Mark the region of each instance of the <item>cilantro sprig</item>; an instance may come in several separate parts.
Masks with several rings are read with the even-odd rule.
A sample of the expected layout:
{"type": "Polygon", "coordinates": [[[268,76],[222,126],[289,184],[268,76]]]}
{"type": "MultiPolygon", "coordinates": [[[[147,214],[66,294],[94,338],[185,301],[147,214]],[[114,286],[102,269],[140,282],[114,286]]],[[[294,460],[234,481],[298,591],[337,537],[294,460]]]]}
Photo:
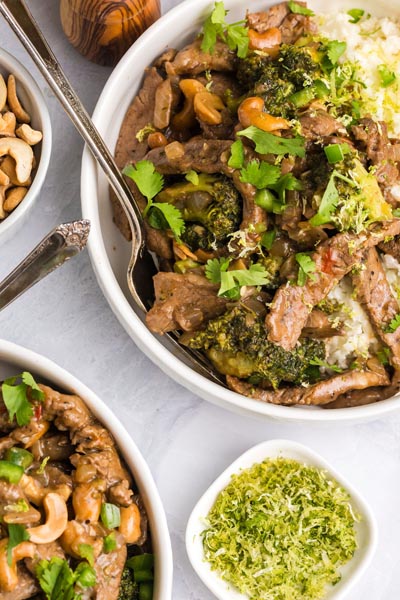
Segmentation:
{"type": "Polygon", "coordinates": [[[10,423],[16,418],[17,424],[21,426],[27,425],[30,421],[33,415],[33,409],[32,404],[28,396],[28,389],[32,400],[42,401],[44,398],[44,394],[32,376],[28,371],[21,374],[7,379],[2,383],[2,390],[3,400],[9,414],[10,423]]]}
{"type": "Polygon", "coordinates": [[[334,170],[331,175],[328,184],[321,200],[317,214],[310,219],[310,224],[313,226],[319,226],[330,222],[333,214],[339,202],[340,198],[338,190],[335,183],[335,178],[341,179],[353,187],[356,187],[356,183],[351,179],[334,170]]]}
{"type": "Polygon", "coordinates": [[[185,224],[179,209],[169,203],[153,202],[153,198],[161,191],[164,185],[164,179],[162,175],[155,170],[154,164],[146,160],[142,160],[133,165],[127,165],[123,170],[123,174],[131,178],[135,183],[140,191],[147,200],[147,205],[143,213],[148,219],[151,226],[157,229],[170,229],[177,240],[182,234],[185,228],[185,224]]]}
{"type": "Polygon", "coordinates": [[[229,258],[217,258],[206,261],[205,273],[208,280],[215,284],[220,284],[218,295],[237,301],[240,297],[240,291],[242,286],[261,286],[268,283],[268,277],[267,272],[264,266],[260,264],[252,264],[249,269],[233,270],[228,270],[231,262],[229,258]]]}
{"type": "Polygon", "coordinates": [[[380,64],[377,68],[380,80],[382,87],[388,87],[393,84],[396,80],[396,76],[395,72],[391,71],[388,66],[384,64],[380,64]]]}
{"type": "Polygon", "coordinates": [[[293,138],[283,138],[262,130],[254,126],[250,126],[236,134],[239,136],[243,136],[251,140],[255,143],[255,149],[257,153],[262,154],[286,155],[287,154],[305,158],[305,138],[301,136],[297,136],[293,138]]]}
{"type": "Polygon", "coordinates": [[[58,557],[52,557],[51,560],[40,560],[36,568],[36,573],[41,589],[45,592],[47,600],[78,600],[82,597],[79,590],[83,588],[93,587],[96,583],[96,574],[94,569],[86,562],[80,562],[74,572],[70,567],[67,561],[58,557]]]}
{"type": "Polygon", "coordinates": [[[297,285],[304,286],[308,278],[315,282],[316,279],[315,273],[316,269],[316,263],[311,258],[309,254],[305,253],[298,253],[294,256],[299,266],[297,281],[297,285]]]}
{"type": "Polygon", "coordinates": [[[385,333],[394,333],[400,326],[400,314],[397,314],[390,322],[385,329],[385,333]]]}
{"type": "Polygon", "coordinates": [[[264,161],[253,160],[240,170],[240,181],[246,183],[250,183],[259,190],[270,186],[274,184],[279,180],[281,172],[280,168],[277,166],[269,164],[264,161]]]}
{"type": "Polygon", "coordinates": [[[218,37],[226,42],[231,50],[236,51],[239,58],[244,58],[247,56],[249,43],[248,32],[248,28],[243,25],[244,21],[232,24],[227,24],[225,18],[228,12],[225,8],[223,2],[215,2],[214,8],[212,12],[206,20],[203,27],[203,38],[201,44],[201,50],[213,54],[218,37]]]}

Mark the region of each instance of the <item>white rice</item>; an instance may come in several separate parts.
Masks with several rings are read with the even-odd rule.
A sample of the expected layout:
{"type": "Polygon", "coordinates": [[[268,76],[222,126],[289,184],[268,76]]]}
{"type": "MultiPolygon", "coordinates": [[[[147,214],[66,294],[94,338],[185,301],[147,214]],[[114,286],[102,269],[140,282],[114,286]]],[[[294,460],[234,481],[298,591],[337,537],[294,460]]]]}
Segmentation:
{"type": "Polygon", "coordinates": [[[400,138],[400,95],[399,91],[400,75],[400,22],[390,18],[376,18],[365,14],[361,20],[355,24],[351,23],[349,15],[345,12],[319,16],[319,26],[320,32],[325,38],[347,42],[347,49],[341,60],[348,60],[358,64],[359,72],[358,78],[367,86],[362,91],[365,113],[370,113],[375,119],[387,122],[390,135],[400,138]],[[396,73],[397,81],[386,88],[382,86],[378,70],[379,65],[384,65],[392,72],[396,73]]]}

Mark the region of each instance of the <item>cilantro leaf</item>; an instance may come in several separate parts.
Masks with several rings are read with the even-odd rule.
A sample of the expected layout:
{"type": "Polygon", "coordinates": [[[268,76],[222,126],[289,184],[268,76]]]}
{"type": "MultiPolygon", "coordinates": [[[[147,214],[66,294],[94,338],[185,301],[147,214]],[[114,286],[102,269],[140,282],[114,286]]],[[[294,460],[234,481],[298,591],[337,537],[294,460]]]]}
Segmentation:
{"type": "Polygon", "coordinates": [[[147,199],[148,203],[162,190],[164,183],[164,179],[162,175],[156,171],[154,165],[150,161],[142,160],[133,165],[132,164],[128,165],[123,169],[122,173],[132,179],[136,184],[139,190],[147,199]]]}
{"type": "Polygon", "coordinates": [[[240,182],[247,183],[254,185],[259,190],[270,186],[274,184],[278,181],[281,172],[279,167],[274,165],[269,164],[264,161],[252,160],[245,167],[241,169],[240,176],[240,182]]]}
{"type": "Polygon", "coordinates": [[[228,166],[232,168],[239,169],[243,167],[244,161],[244,149],[243,144],[241,139],[237,139],[231,146],[230,150],[231,154],[228,162],[228,166]]]}
{"type": "Polygon", "coordinates": [[[190,170],[187,174],[186,172],[185,178],[191,183],[196,186],[199,184],[199,176],[197,172],[193,170],[190,170]]]}
{"type": "Polygon", "coordinates": [[[269,186],[278,193],[281,202],[283,206],[285,205],[286,195],[286,190],[294,190],[301,191],[303,188],[303,184],[291,173],[287,173],[281,176],[276,183],[269,186]]]}
{"type": "Polygon", "coordinates": [[[299,14],[307,16],[314,16],[315,14],[312,10],[297,3],[292,0],[291,0],[287,3],[289,8],[292,13],[299,14]]]}
{"type": "Polygon", "coordinates": [[[40,560],[36,568],[36,574],[41,588],[45,593],[48,600],[51,600],[53,590],[62,568],[65,561],[58,557],[53,557],[51,561],[45,560],[40,560]]]}
{"type": "Polygon", "coordinates": [[[220,287],[218,295],[234,299],[240,299],[240,288],[244,286],[261,286],[268,283],[268,276],[265,267],[260,264],[252,264],[249,269],[233,270],[227,271],[231,260],[222,258],[220,259],[211,259],[207,261],[205,271],[207,279],[213,283],[220,283],[220,287]]]}
{"type": "Polygon", "coordinates": [[[391,72],[387,65],[382,64],[377,67],[377,68],[379,75],[381,84],[384,88],[388,87],[394,83],[396,79],[396,75],[392,70],[391,72]]]}
{"type": "Polygon", "coordinates": [[[213,54],[218,36],[226,42],[230,49],[237,52],[238,57],[243,58],[247,57],[249,40],[248,35],[248,28],[244,27],[241,23],[227,24],[225,18],[228,11],[226,11],[223,2],[215,2],[214,8],[211,14],[205,21],[203,28],[203,38],[201,44],[201,51],[213,54]]]}
{"type": "Polygon", "coordinates": [[[335,184],[334,178],[334,174],[332,173],[326,189],[323,195],[317,214],[313,216],[310,220],[310,224],[313,226],[318,226],[330,222],[332,214],[336,208],[339,201],[339,194],[335,184]]]}
{"type": "Polygon", "coordinates": [[[12,563],[12,551],[14,547],[18,546],[21,542],[26,541],[30,539],[29,533],[24,525],[16,524],[8,524],[8,534],[9,538],[7,546],[7,562],[10,567],[12,563]]]}
{"type": "Polygon", "coordinates": [[[352,17],[349,21],[350,23],[355,24],[359,22],[362,17],[365,13],[366,12],[362,9],[352,9],[346,12],[351,17],[352,17]]]}
{"type": "Polygon", "coordinates": [[[236,51],[238,58],[246,58],[248,53],[249,41],[248,32],[248,28],[244,27],[240,24],[233,24],[227,26],[227,43],[230,49],[236,51]]]}
{"type": "Polygon", "coordinates": [[[287,154],[301,157],[305,157],[305,148],[304,146],[305,138],[301,136],[297,136],[293,138],[282,138],[268,132],[266,132],[254,126],[251,126],[239,132],[236,135],[245,137],[252,140],[255,144],[255,151],[261,154],[266,154],[270,153],[276,155],[283,155],[287,154]]]}
{"type": "Polygon", "coordinates": [[[157,229],[171,229],[176,239],[179,239],[185,228],[185,223],[182,217],[181,211],[173,205],[165,202],[166,203],[153,203],[150,205],[149,220],[150,225],[157,229]],[[160,212],[161,214],[161,220],[160,217],[160,212]]]}
{"type": "Polygon", "coordinates": [[[36,576],[39,582],[41,589],[45,592],[47,600],[80,600],[81,594],[75,592],[75,585],[82,587],[93,587],[96,583],[96,575],[94,569],[86,562],[80,562],[74,572],[70,567],[67,561],[58,557],[52,557],[51,560],[40,560],[36,568],[36,576]]]}
{"type": "Polygon", "coordinates": [[[327,45],[327,55],[332,65],[336,65],[340,57],[343,55],[347,48],[347,42],[340,42],[336,40],[332,40],[327,45]]]}
{"type": "Polygon", "coordinates": [[[33,399],[43,401],[44,394],[36,382],[31,374],[27,372],[23,372],[22,374],[5,380],[2,385],[2,390],[3,400],[9,414],[10,423],[15,417],[19,426],[23,426],[28,424],[33,414],[33,410],[32,405],[29,400],[27,394],[28,388],[33,399]],[[22,379],[21,383],[17,384],[18,379],[22,379]]]}
{"type": "Polygon", "coordinates": [[[316,280],[316,276],[313,274],[316,269],[316,264],[311,258],[309,254],[305,253],[297,253],[295,256],[296,261],[299,265],[299,268],[297,281],[297,285],[304,286],[307,280],[307,277],[314,281],[316,280]]]}
{"type": "Polygon", "coordinates": [[[225,271],[228,269],[230,262],[229,258],[216,258],[212,259],[209,259],[206,264],[205,269],[205,273],[208,280],[213,283],[217,284],[221,282],[221,272],[225,271]]]}
{"type": "Polygon", "coordinates": [[[385,329],[385,332],[388,333],[394,333],[400,326],[400,314],[397,314],[391,321],[385,329]]]}
{"type": "Polygon", "coordinates": [[[33,398],[40,401],[44,400],[44,393],[36,382],[31,374],[31,373],[24,371],[21,376],[21,378],[24,384],[31,388],[30,392],[33,398]]]}

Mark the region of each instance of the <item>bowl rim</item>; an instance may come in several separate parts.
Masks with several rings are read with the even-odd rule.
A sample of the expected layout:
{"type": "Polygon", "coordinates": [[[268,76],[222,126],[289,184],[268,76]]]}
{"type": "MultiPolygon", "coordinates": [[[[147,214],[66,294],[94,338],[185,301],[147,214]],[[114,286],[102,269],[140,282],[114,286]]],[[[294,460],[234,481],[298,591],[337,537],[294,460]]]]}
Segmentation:
{"type": "Polygon", "coordinates": [[[44,96],[38,85],[26,68],[20,61],[4,49],[0,48],[0,65],[5,67],[9,72],[15,75],[17,83],[27,90],[32,98],[32,104],[36,105],[34,108],[37,112],[38,119],[41,123],[41,127],[43,138],[41,142],[40,159],[32,182],[24,199],[15,209],[15,210],[0,223],[0,243],[12,227],[29,211],[37,197],[44,182],[49,165],[52,145],[52,129],[50,116],[44,96]]]}
{"type": "MultiPolygon", "coordinates": [[[[244,415],[267,419],[274,419],[290,422],[357,422],[378,418],[399,408],[400,393],[386,400],[363,406],[326,410],[319,407],[313,410],[308,407],[275,405],[248,398],[208,380],[180,361],[147,328],[131,306],[120,287],[109,261],[102,233],[96,192],[99,178],[103,176],[86,145],[82,156],[81,180],[81,202],[83,216],[91,221],[91,234],[88,241],[89,256],[99,285],[111,308],[123,327],[140,349],[144,353],[169,376],[189,390],[216,405],[244,415]]],[[[136,57],[146,52],[146,48],[156,42],[160,31],[173,31],[176,37],[176,21],[183,17],[190,16],[192,21],[200,15],[204,15],[204,9],[212,5],[211,0],[197,0],[195,14],[193,0],[185,0],[160,18],[141,36],[125,54],[112,72],[98,99],[92,118],[100,133],[103,133],[110,117],[110,112],[107,107],[120,83],[127,79],[135,66],[136,57]]],[[[228,0],[226,4],[232,6],[241,5],[241,0],[228,0]]]]}
{"type": "Polygon", "coordinates": [[[111,409],[89,388],[76,377],[63,368],[44,356],[15,343],[0,339],[0,360],[6,363],[11,363],[30,371],[50,382],[50,384],[80,396],[96,418],[106,426],[116,440],[119,450],[133,475],[145,504],[150,521],[154,520],[157,524],[152,533],[152,540],[155,547],[155,557],[156,571],[154,600],[170,600],[172,596],[173,562],[172,549],[165,511],[157,488],[149,467],[138,447],[123,425],[111,409]],[[158,562],[158,556],[162,556],[162,560],[158,562]]]}
{"type": "Polygon", "coordinates": [[[345,477],[316,451],[306,445],[286,439],[272,439],[260,443],[250,448],[233,461],[210,485],[202,495],[195,505],[188,519],[185,534],[185,543],[187,555],[194,570],[203,582],[219,600],[248,600],[248,596],[240,594],[219,576],[216,572],[211,570],[203,555],[201,541],[196,538],[204,528],[201,524],[215,502],[218,495],[230,482],[231,476],[269,457],[281,456],[285,458],[294,458],[299,461],[326,470],[330,477],[334,479],[350,493],[353,508],[355,505],[363,518],[361,523],[365,530],[369,543],[355,550],[361,553],[358,564],[353,573],[341,580],[339,588],[332,588],[327,599],[332,600],[339,600],[345,597],[367,569],[377,549],[378,537],[378,529],[375,517],[369,505],[363,497],[345,477]]]}

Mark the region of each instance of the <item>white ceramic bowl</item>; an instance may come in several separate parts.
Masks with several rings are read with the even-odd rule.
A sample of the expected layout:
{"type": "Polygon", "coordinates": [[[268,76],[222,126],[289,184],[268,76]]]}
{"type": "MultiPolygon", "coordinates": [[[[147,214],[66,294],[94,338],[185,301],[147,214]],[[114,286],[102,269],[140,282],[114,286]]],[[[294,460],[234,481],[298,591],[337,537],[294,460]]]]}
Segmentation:
{"type": "Polygon", "coordinates": [[[211,570],[209,563],[205,562],[201,534],[205,527],[204,520],[214,504],[219,493],[230,483],[232,475],[239,473],[241,469],[245,469],[268,458],[284,457],[294,459],[302,463],[328,471],[330,476],[347,489],[351,496],[351,504],[354,511],[362,516],[362,520],[355,525],[358,547],[352,559],[341,569],[342,579],[337,585],[331,587],[323,600],[338,600],[344,598],[368,566],[376,549],[377,541],[377,527],[371,510],[355,489],[320,456],[315,452],[301,444],[285,440],[271,440],[253,447],[242,455],[225,470],[211,485],[197,503],[189,518],[186,531],[186,548],[191,564],[203,582],[219,600],[248,600],[248,597],[240,593],[226,582],[220,578],[216,572],[211,570]]]}
{"type": "MultiPolygon", "coordinates": [[[[83,154],[81,183],[82,215],[91,220],[91,233],[88,245],[91,259],[99,284],[111,307],[125,329],[143,352],[171,377],[198,395],[218,405],[244,414],[289,421],[357,421],[374,418],[399,408],[400,404],[396,397],[372,405],[345,409],[325,410],[319,408],[274,406],[244,397],[206,379],[184,364],[174,355],[165,339],[150,332],[143,322],[141,312],[137,310],[130,296],[126,281],[126,271],[130,256],[130,244],[126,242],[113,222],[107,181],[87,149],[83,154]]],[[[209,0],[186,0],[155,23],[129,50],[112,73],[98,101],[93,118],[110,149],[114,149],[122,121],[129,106],[140,86],[145,68],[168,46],[181,47],[195,36],[214,4],[209,0]]],[[[246,6],[258,11],[275,3],[274,0],[226,0],[225,7],[230,10],[229,21],[242,19],[246,6]]],[[[396,0],[384,0],[375,7],[375,0],[360,0],[357,6],[382,15],[391,11],[400,14],[396,0]]],[[[354,8],[354,0],[337,0],[335,6],[354,8]]],[[[323,3],[316,0],[309,2],[316,10],[323,11],[323,3]]]]}
{"type": "Polygon", "coordinates": [[[141,453],[125,429],[115,415],[104,403],[101,399],[75,377],[48,359],[31,351],[7,341],[0,340],[0,380],[26,370],[32,373],[39,382],[43,381],[57,389],[80,396],[94,415],[112,434],[117,444],[118,448],[133,476],[143,500],[149,520],[153,549],[155,557],[155,573],[154,600],[171,600],[173,566],[171,545],[165,513],[157,489],[150,471],[141,453]]]}
{"type": "Polygon", "coordinates": [[[0,48],[0,73],[6,78],[10,73],[15,75],[17,86],[17,92],[22,104],[31,117],[31,126],[35,129],[42,131],[43,139],[39,144],[33,147],[37,165],[33,175],[33,181],[24,199],[7,218],[0,222],[0,245],[12,236],[22,224],[26,221],[28,214],[38,195],[45,179],[50,160],[52,141],[52,135],[50,118],[44,97],[36,82],[27,70],[19,61],[4,50],[0,48]]]}

